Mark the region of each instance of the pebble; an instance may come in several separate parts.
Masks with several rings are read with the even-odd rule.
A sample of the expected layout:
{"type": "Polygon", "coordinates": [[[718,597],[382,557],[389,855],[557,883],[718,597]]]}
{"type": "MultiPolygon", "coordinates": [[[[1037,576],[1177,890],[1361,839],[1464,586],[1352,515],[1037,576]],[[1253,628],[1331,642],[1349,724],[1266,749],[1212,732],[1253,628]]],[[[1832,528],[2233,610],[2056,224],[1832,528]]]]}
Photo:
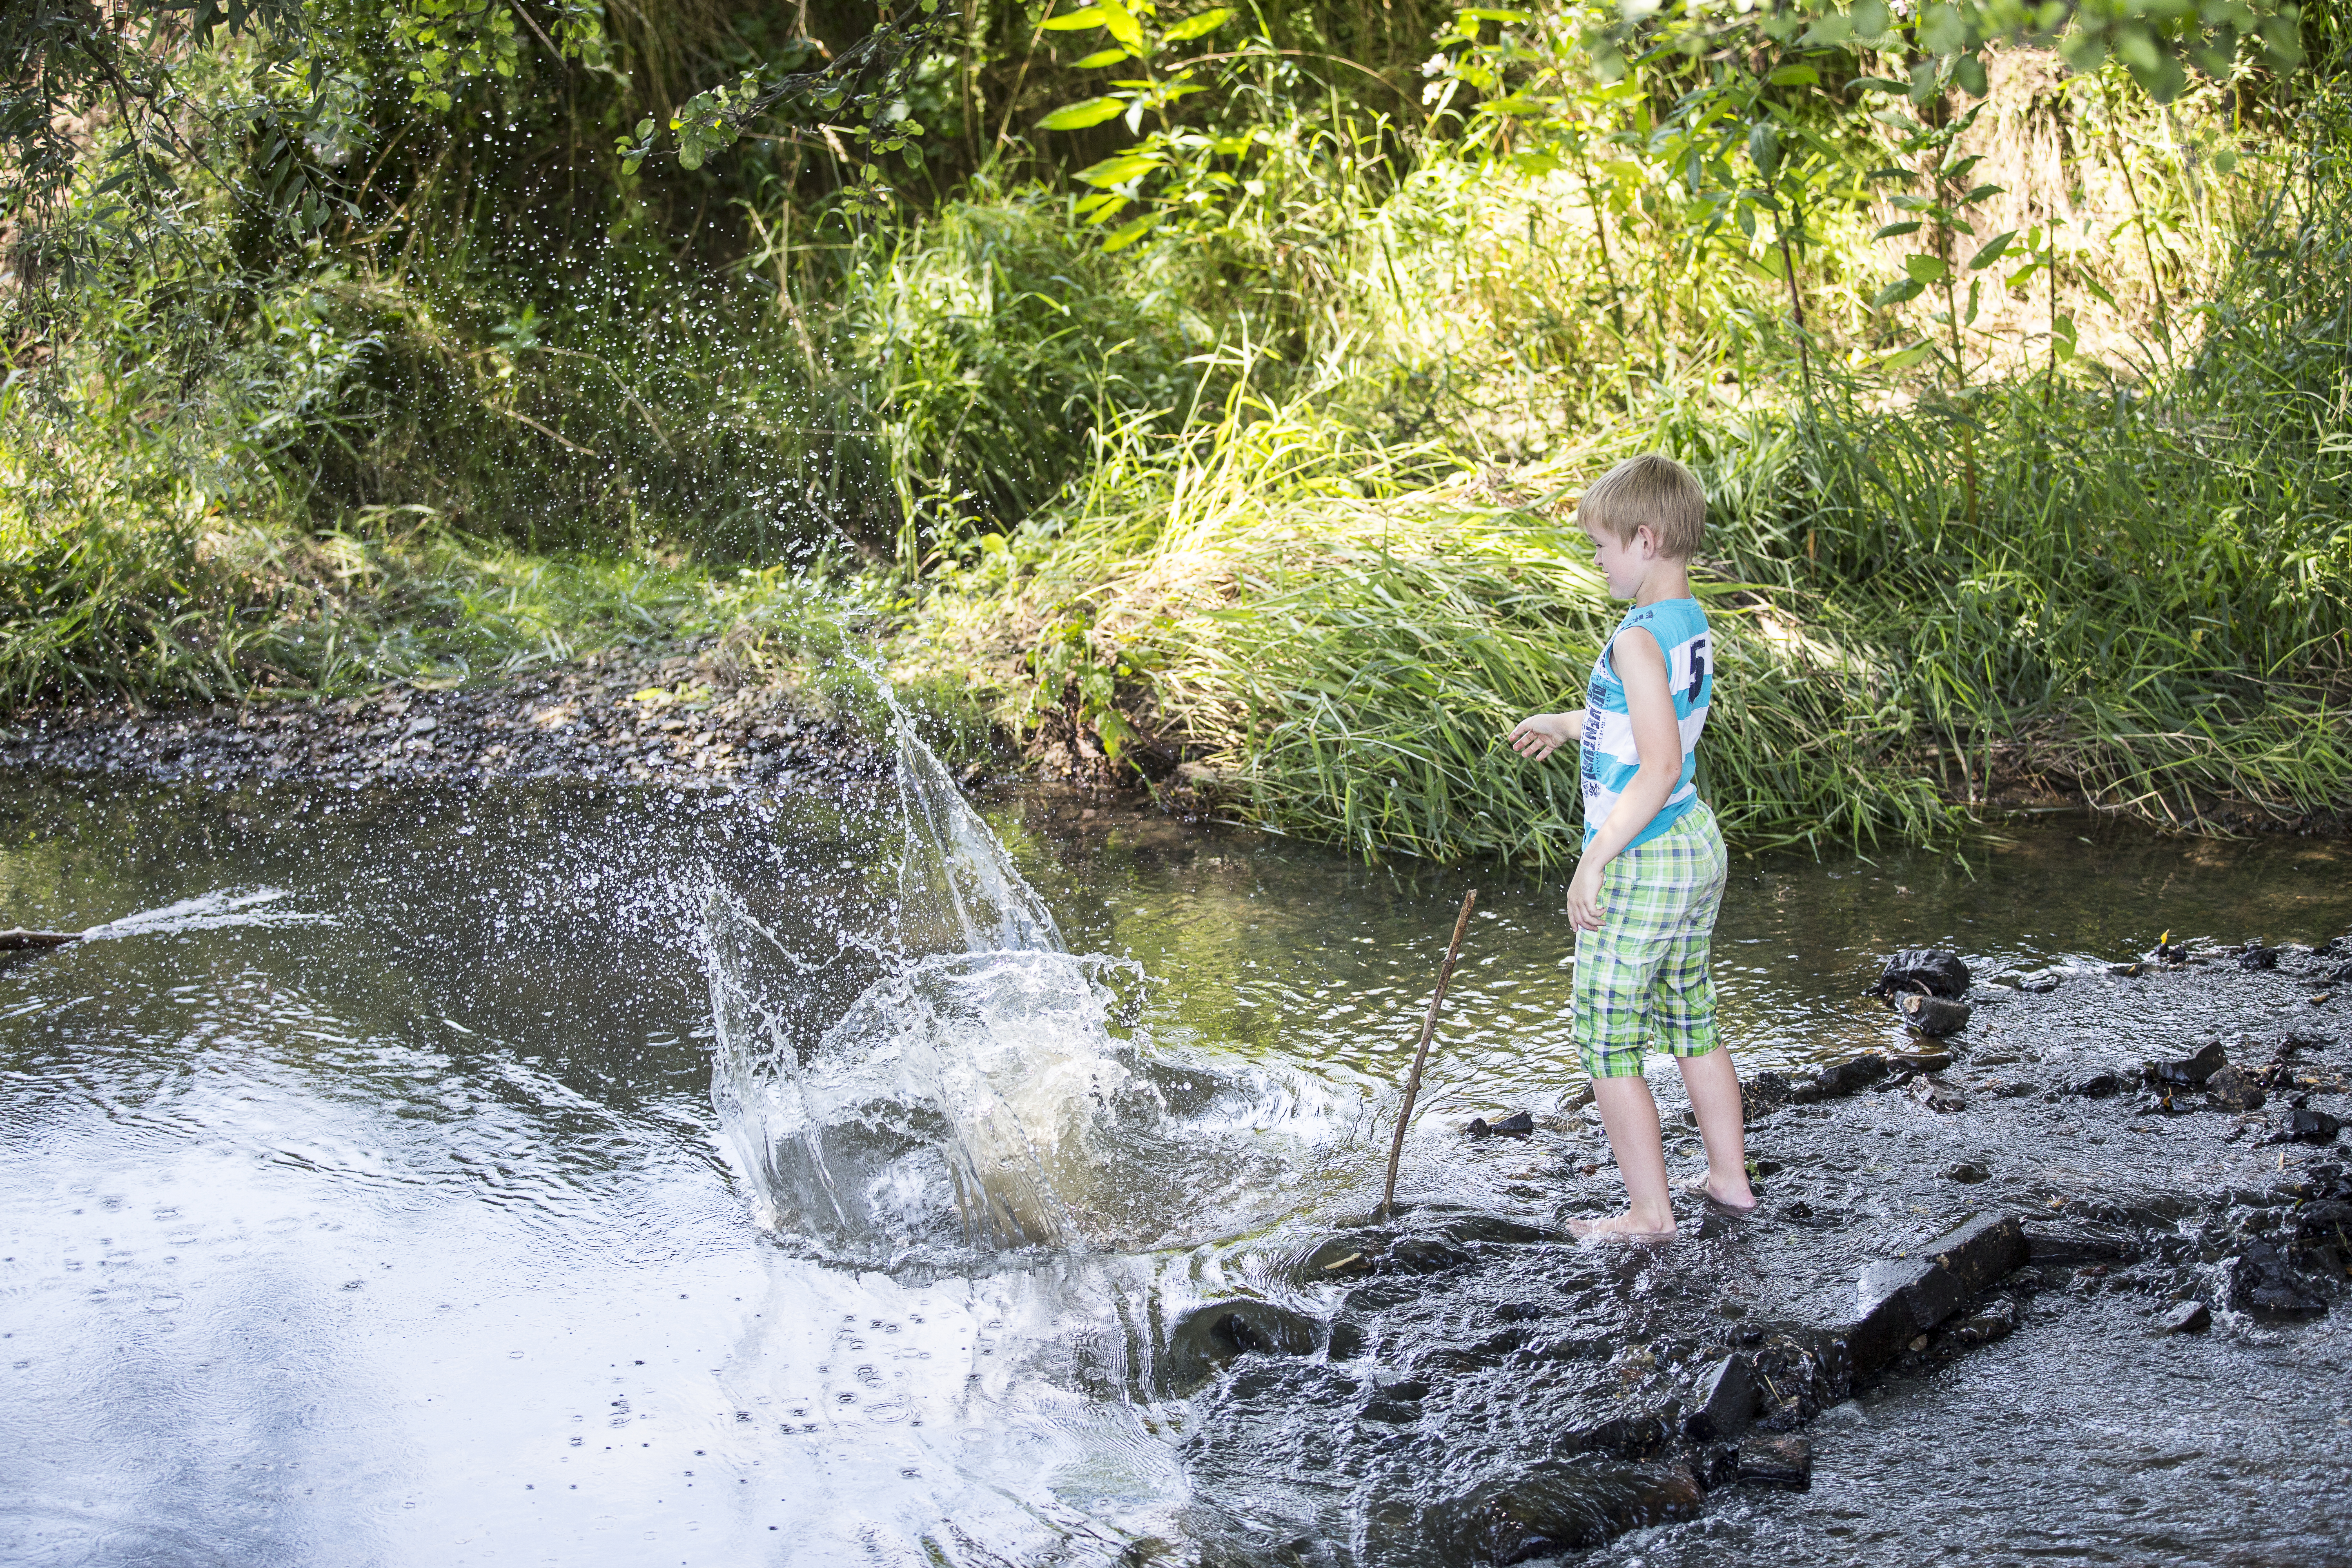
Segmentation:
{"type": "Polygon", "coordinates": [[[2167,1313],[2162,1321],[2162,1332],[2168,1334],[2204,1332],[2210,1325],[2210,1311],[2202,1301],[2189,1300],[2179,1303],[2167,1313]]]}

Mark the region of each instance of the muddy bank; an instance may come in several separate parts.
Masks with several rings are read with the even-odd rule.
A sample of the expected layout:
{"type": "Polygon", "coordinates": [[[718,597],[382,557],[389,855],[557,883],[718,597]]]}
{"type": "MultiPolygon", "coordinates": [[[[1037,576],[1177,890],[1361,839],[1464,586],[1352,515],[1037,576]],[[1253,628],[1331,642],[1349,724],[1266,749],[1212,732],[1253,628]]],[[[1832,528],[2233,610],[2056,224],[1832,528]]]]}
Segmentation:
{"type": "MultiPolygon", "coordinates": [[[[1803,1561],[1899,1563],[1966,1542],[1975,1562],[2068,1554],[2124,1561],[2168,1541],[2198,1560],[2337,1560],[2340,1500],[2352,1473],[2352,1337],[2344,1321],[2352,1254],[2352,1188],[2339,1122],[2352,1117],[2338,989],[2352,981],[2352,941],[2313,949],[2201,951],[2185,962],[2003,974],[1972,986],[1969,1026],[1913,1053],[1752,1084],[1750,1142],[1763,1202],[1754,1216],[1733,1217],[1686,1194],[1672,1244],[1577,1246],[1563,1223],[1618,1201],[1606,1146],[1590,1110],[1540,1118],[1528,1138],[1461,1135],[1460,1160],[1491,1164],[1526,1200],[1514,1209],[1413,1209],[1391,1225],[1340,1227],[1269,1260],[1258,1289],[1192,1309],[1155,1363],[1171,1393],[1192,1392],[1183,1451],[1202,1506],[1192,1531],[1208,1563],[1506,1563],[1583,1555],[1694,1564],[1770,1558],[1802,1542],[1803,1561]],[[2045,1481],[1990,1500],[1979,1478],[2045,1481]],[[1858,1496],[1902,1517],[1853,1516],[1858,1496]]],[[[1704,1169],[1685,1110],[1664,1096],[1675,1176],[1704,1169]]]]}
{"type": "Polygon", "coordinates": [[[781,788],[877,776],[888,762],[856,729],[825,715],[794,693],[741,671],[716,647],[649,659],[593,655],[576,668],[445,691],[396,684],[377,694],[323,703],[299,700],[142,712],[116,705],[71,708],[24,715],[0,731],[0,765],[135,775],[164,782],[307,778],[350,784],[506,779],[568,779],[781,788]]]}

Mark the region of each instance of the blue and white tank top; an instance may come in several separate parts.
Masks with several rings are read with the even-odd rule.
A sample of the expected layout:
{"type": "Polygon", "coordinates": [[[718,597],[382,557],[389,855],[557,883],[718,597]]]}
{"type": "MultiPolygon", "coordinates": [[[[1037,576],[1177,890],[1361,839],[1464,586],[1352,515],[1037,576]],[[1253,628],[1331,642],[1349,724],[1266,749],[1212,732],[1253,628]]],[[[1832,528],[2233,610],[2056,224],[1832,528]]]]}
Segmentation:
{"type": "Polygon", "coordinates": [[[1664,655],[1684,755],[1678,784],[1653,820],[1627,846],[1644,844],[1664,833],[1695,805],[1696,748],[1706,719],[1712,690],[1713,662],[1710,631],[1705,613],[1696,599],[1681,597],[1636,607],[1624,616],[1598,656],[1588,682],[1586,720],[1580,741],[1580,755],[1585,845],[1593,840],[1639,770],[1640,762],[1623,687],[1611,662],[1611,647],[1627,630],[1638,627],[1652,634],[1664,655]]]}

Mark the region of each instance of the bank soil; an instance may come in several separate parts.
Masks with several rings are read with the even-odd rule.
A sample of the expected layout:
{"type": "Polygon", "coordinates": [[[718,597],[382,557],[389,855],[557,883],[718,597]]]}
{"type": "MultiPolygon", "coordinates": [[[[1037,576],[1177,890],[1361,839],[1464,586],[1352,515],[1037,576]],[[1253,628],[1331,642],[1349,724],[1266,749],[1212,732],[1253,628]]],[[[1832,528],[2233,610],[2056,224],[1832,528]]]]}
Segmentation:
{"type": "Polygon", "coordinates": [[[861,732],[794,691],[743,671],[716,647],[643,659],[604,655],[545,675],[440,689],[396,684],[377,694],[322,703],[302,700],[143,711],[118,705],[69,707],[26,714],[0,732],[0,764],[204,782],[281,777],[352,783],[565,778],[667,784],[702,788],[729,784],[779,788],[878,775],[887,760],[861,732]]]}

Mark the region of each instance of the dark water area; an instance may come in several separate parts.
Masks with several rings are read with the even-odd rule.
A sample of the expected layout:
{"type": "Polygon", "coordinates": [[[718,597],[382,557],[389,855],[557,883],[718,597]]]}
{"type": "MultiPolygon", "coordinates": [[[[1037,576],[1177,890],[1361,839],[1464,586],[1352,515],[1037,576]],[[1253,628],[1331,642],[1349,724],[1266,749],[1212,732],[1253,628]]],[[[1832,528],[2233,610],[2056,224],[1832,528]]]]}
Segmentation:
{"type": "MultiPolygon", "coordinates": [[[[1073,953],[1133,961],[1069,972],[1009,960],[982,998],[1078,996],[1076,1011],[1014,1010],[992,1039],[1043,1042],[1011,1075],[1042,1095],[1066,1069],[1077,1084],[1047,1110],[1117,1101],[1055,1157],[1063,1244],[961,1254],[921,1229],[940,1210],[918,1108],[870,1131],[874,1203],[904,1199],[905,1232],[871,1257],[763,1228],[789,1196],[744,1158],[759,1136],[712,1094],[738,1044],[714,1004],[711,910],[723,901],[785,956],[761,993],[780,1030],[832,1026],[905,957],[900,829],[881,797],[829,802],[560,786],[406,792],[282,785],[212,792],[16,774],[0,782],[0,923],[95,931],[73,948],[0,956],[0,1558],[28,1564],[1374,1562],[1422,1552],[1383,1521],[1383,1447],[1349,1437],[1319,1477],[1298,1384],[1187,1397],[1166,1380],[1168,1327],[1197,1300],[1285,1291],[1297,1247],[1376,1195],[1393,1094],[1466,872],[1364,865],[1283,839],[1010,795],[985,809],[1073,953]]],[[[2352,929],[2352,856],[2317,841],[2181,842],[2069,823],[1951,858],[1736,861],[1717,947],[1726,1030],[1748,1071],[1837,1059],[1895,1038],[1891,1015],[1858,997],[1891,947],[1948,943],[1989,978],[2078,971],[2175,937],[2315,942],[2352,929]]],[[[1839,1521],[1949,1498],[1945,1524],[1965,1533],[1976,1487],[2029,1482],[2017,1450],[2090,1425],[2109,1480],[2081,1473],[2074,1558],[2126,1561],[2194,1528],[2110,1529],[2097,1511],[2163,1515],[2181,1425],[2275,1383],[2277,1445],[2240,1448],[2194,1520],[2229,1518],[2228,1487],[2336,1485],[2347,1413],[2340,1385],[2298,1404],[2272,1344],[2159,1422],[2137,1406],[2006,1413],[1964,1388],[1993,1357],[2084,1354],[2102,1332],[2069,1318],[2072,1350],[2011,1340],[1916,1385],[1887,1384],[1840,1417],[1860,1435],[1812,1495],[1746,1497],[1601,1549],[1613,1561],[1902,1560],[1905,1540],[1839,1521]]],[[[1561,888],[1486,875],[1401,1184],[1427,1210],[1555,1220],[1557,1144],[1463,1144],[1458,1123],[1505,1108],[1550,1112],[1575,1084],[1561,888]]],[[[1540,1289],[1597,1349],[1558,1376],[1559,1401],[1594,1399],[1635,1294],[1658,1311],[1658,1279],[1562,1249],[1497,1279],[1511,1300],[1540,1289]]],[[[959,1029],[970,966],[912,998],[959,1029]]],[[[1511,1462],[1499,1417],[1485,1417],[1462,1462],[1511,1462]]],[[[1358,1416],[1385,1384],[1367,1373],[1345,1394],[1358,1416]]],[[[1714,1268],[1702,1233],[1675,1268],[1714,1268]]],[[[2286,1522],[2306,1562],[2320,1527],[2286,1522]]]]}

